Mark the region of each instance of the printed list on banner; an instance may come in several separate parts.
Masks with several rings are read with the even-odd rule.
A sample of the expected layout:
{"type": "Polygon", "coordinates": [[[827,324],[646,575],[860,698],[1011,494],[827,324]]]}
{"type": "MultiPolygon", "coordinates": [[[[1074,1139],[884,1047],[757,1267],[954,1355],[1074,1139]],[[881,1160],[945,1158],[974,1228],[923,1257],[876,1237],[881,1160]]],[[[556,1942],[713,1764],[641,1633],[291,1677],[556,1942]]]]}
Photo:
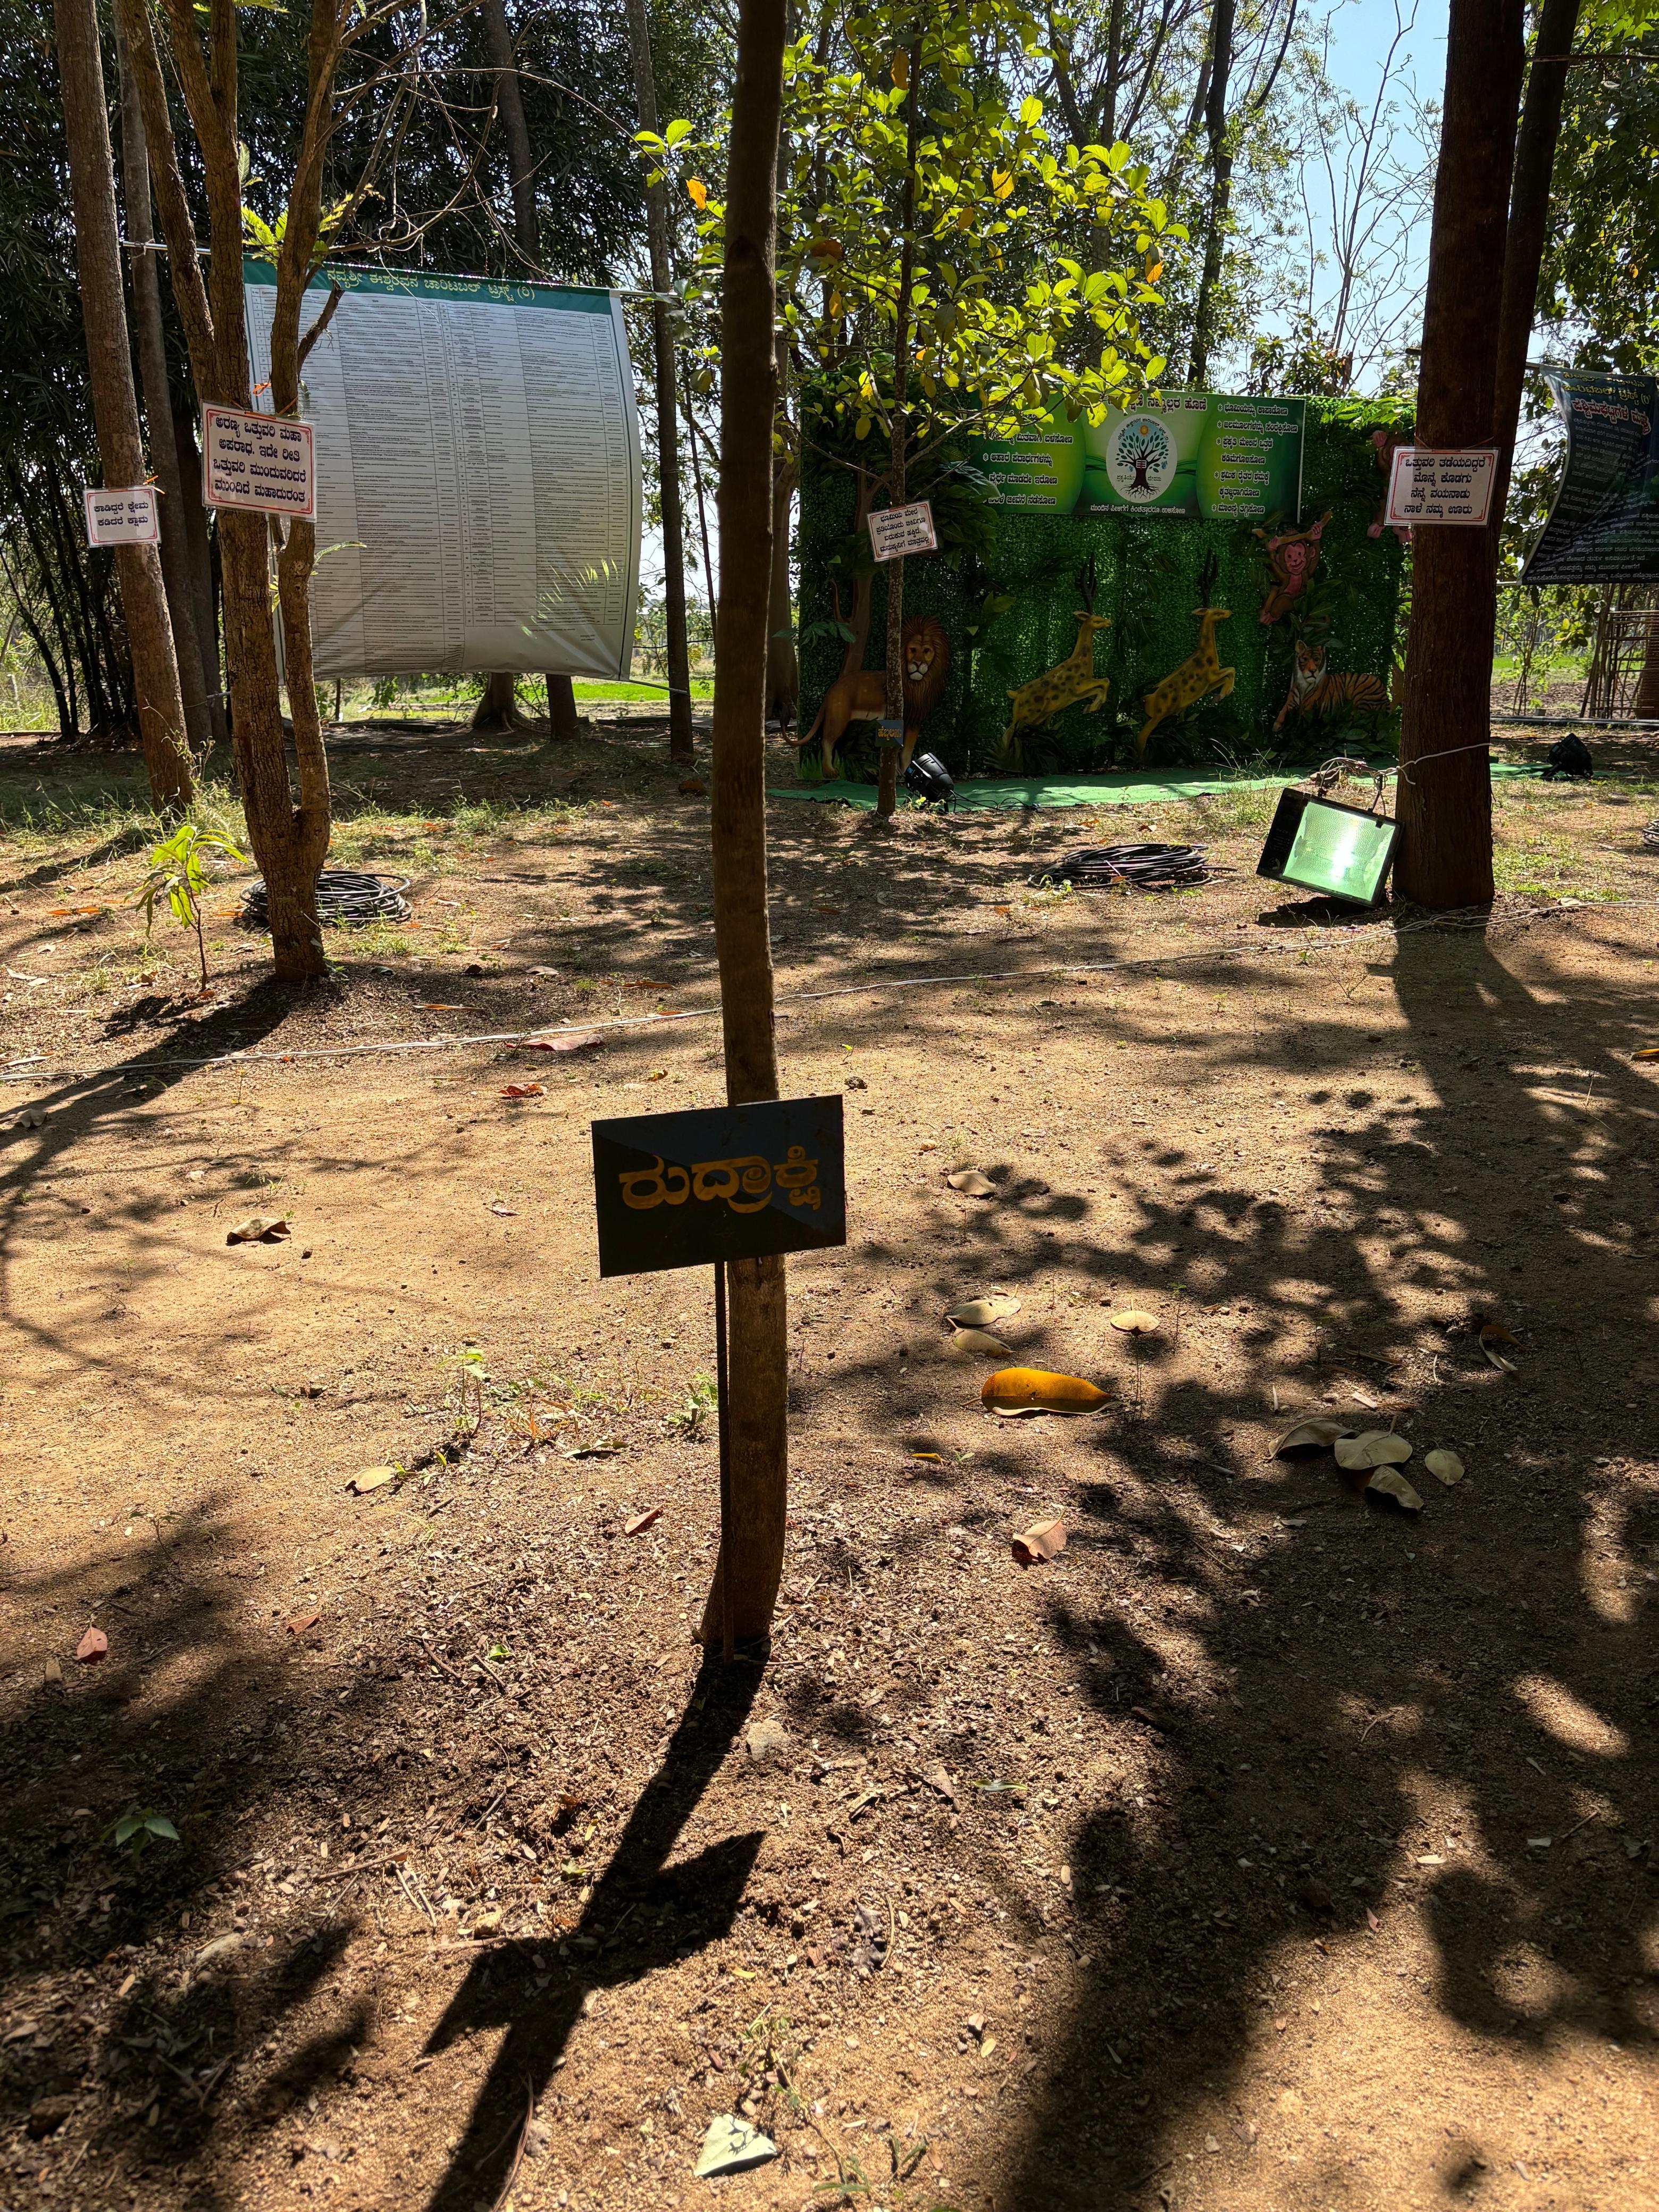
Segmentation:
{"type": "Polygon", "coordinates": [[[1386,522],[1390,528],[1426,525],[1485,527],[1488,521],[1497,463],[1497,452],[1490,448],[1447,452],[1400,447],[1394,453],[1390,475],[1386,522]]]}
{"type": "Polygon", "coordinates": [[[88,544],[156,544],[159,540],[159,520],[155,493],[148,486],[124,489],[88,489],[84,492],[88,544]]]}
{"type": "Polygon", "coordinates": [[[203,408],[204,501],[208,507],[248,509],[308,520],[315,516],[314,435],[311,424],[209,404],[203,408]]]}
{"type": "Polygon", "coordinates": [[[937,540],[930,502],[920,501],[899,507],[873,512],[867,517],[875,558],[879,562],[937,550],[937,540]]]}

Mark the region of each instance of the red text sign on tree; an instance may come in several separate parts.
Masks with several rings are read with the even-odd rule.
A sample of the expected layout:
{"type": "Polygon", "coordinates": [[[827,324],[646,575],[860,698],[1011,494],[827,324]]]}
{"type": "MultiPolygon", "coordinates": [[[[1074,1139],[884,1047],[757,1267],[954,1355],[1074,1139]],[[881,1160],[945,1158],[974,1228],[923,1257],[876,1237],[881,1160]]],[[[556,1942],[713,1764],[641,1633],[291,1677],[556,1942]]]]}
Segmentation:
{"type": "Polygon", "coordinates": [[[203,408],[204,501],[208,507],[241,508],[312,520],[315,514],[314,436],[310,424],[210,404],[203,408]]]}

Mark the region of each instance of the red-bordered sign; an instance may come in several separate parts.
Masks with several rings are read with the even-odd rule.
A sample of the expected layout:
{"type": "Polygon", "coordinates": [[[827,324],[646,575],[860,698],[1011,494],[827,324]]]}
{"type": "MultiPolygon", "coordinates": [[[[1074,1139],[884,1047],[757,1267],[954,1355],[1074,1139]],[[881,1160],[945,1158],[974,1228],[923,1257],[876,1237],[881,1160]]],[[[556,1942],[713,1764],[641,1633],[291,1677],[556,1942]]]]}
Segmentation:
{"type": "Polygon", "coordinates": [[[210,507],[248,509],[311,520],[315,515],[314,434],[311,424],[209,404],[203,409],[204,501],[210,507]]]}

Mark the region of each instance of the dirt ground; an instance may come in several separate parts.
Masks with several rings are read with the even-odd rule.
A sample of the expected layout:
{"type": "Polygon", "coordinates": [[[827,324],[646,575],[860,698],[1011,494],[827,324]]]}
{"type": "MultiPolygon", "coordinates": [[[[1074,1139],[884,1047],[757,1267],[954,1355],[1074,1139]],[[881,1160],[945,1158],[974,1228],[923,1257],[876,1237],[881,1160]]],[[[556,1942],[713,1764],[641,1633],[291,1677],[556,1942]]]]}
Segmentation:
{"type": "Polygon", "coordinates": [[[679,793],[650,727],[617,726],[551,755],[374,732],[341,746],[339,860],[410,878],[412,924],[340,934],[337,978],[290,1000],[216,898],[211,1001],[195,1002],[188,940],[136,929],[141,828],[88,791],[127,776],[16,747],[0,756],[4,1018],[0,1470],[5,1884],[0,1899],[0,2207],[371,2208],[1071,2212],[1657,2207],[1659,1538],[1653,1271],[1656,955],[1653,766],[1627,755],[1625,781],[1501,788],[1498,907],[1458,927],[1391,911],[1342,927],[1251,873],[1269,800],[1252,793],[1150,813],[906,819],[885,838],[843,810],[774,804],[774,897],[785,1089],[846,1093],[849,1245],[791,1265],[792,1505],[784,1596],[770,1656],[722,1668],[691,1644],[716,1540],[716,1447],[694,1386],[714,1365],[709,1285],[701,1273],[596,1280],[588,1121],[720,1097],[717,1020],[651,1021],[564,1053],[505,1045],[306,1058],[307,1050],[714,1007],[706,799],[679,793]],[[995,1285],[1021,1302],[1000,1329],[1020,1359],[1092,1377],[1115,1394],[1092,1417],[999,1422],[978,1401],[987,1362],[949,1349],[945,1309],[995,1285]],[[1043,869],[1068,844],[1201,836],[1229,873],[1166,898],[1057,895],[1043,869]],[[1275,1437],[1313,1413],[1406,1434],[1419,1516],[1364,1498],[1329,1458],[1274,1460],[1275,1437]],[[781,2155],[731,2179],[691,2176],[711,2116],[750,2116],[781,2155]],[[1058,1559],[1022,1571],[1010,1532],[1058,1514],[1070,1539],[1058,1559]],[[252,1212],[290,1217],[287,1242],[226,1245],[252,1212]],[[134,1859],[112,1832],[133,1814],[167,1824],[134,1859]],[[1433,1446],[1465,1462],[1455,1488],[1423,1471],[1433,1446]],[[974,1200],[945,1181],[971,1164],[995,1186],[974,1200]]]}

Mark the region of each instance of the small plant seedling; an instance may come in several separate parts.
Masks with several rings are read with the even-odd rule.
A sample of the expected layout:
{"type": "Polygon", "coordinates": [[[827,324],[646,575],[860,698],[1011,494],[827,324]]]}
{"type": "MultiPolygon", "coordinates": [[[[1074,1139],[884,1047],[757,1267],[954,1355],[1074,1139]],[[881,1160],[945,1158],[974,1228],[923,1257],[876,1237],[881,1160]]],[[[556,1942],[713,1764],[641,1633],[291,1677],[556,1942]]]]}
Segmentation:
{"type": "Polygon", "coordinates": [[[668,1423],[682,1427],[689,1440],[700,1438],[708,1417],[719,1409],[719,1394],[715,1378],[705,1373],[699,1373],[693,1377],[687,1395],[681,1407],[667,1416],[668,1423]]]}
{"type": "Polygon", "coordinates": [[[127,1850],[131,1863],[135,1866],[150,1844],[160,1838],[178,1843],[180,1839],[172,1821],[156,1811],[132,1809],[118,1820],[107,1832],[106,1839],[117,1849],[127,1850]]]}
{"type": "Polygon", "coordinates": [[[186,822],[152,849],[149,871],[138,902],[144,910],[147,941],[152,929],[156,901],[164,896],[180,927],[194,928],[197,936],[203,993],[210,988],[202,915],[202,898],[210,883],[203,865],[205,857],[216,854],[239,864],[246,864],[245,856],[223,836],[186,822]]]}
{"type": "Polygon", "coordinates": [[[480,1348],[467,1345],[449,1363],[456,1370],[448,1395],[454,1443],[470,1443],[481,1424],[484,1407],[484,1389],[489,1379],[480,1348]]]}

